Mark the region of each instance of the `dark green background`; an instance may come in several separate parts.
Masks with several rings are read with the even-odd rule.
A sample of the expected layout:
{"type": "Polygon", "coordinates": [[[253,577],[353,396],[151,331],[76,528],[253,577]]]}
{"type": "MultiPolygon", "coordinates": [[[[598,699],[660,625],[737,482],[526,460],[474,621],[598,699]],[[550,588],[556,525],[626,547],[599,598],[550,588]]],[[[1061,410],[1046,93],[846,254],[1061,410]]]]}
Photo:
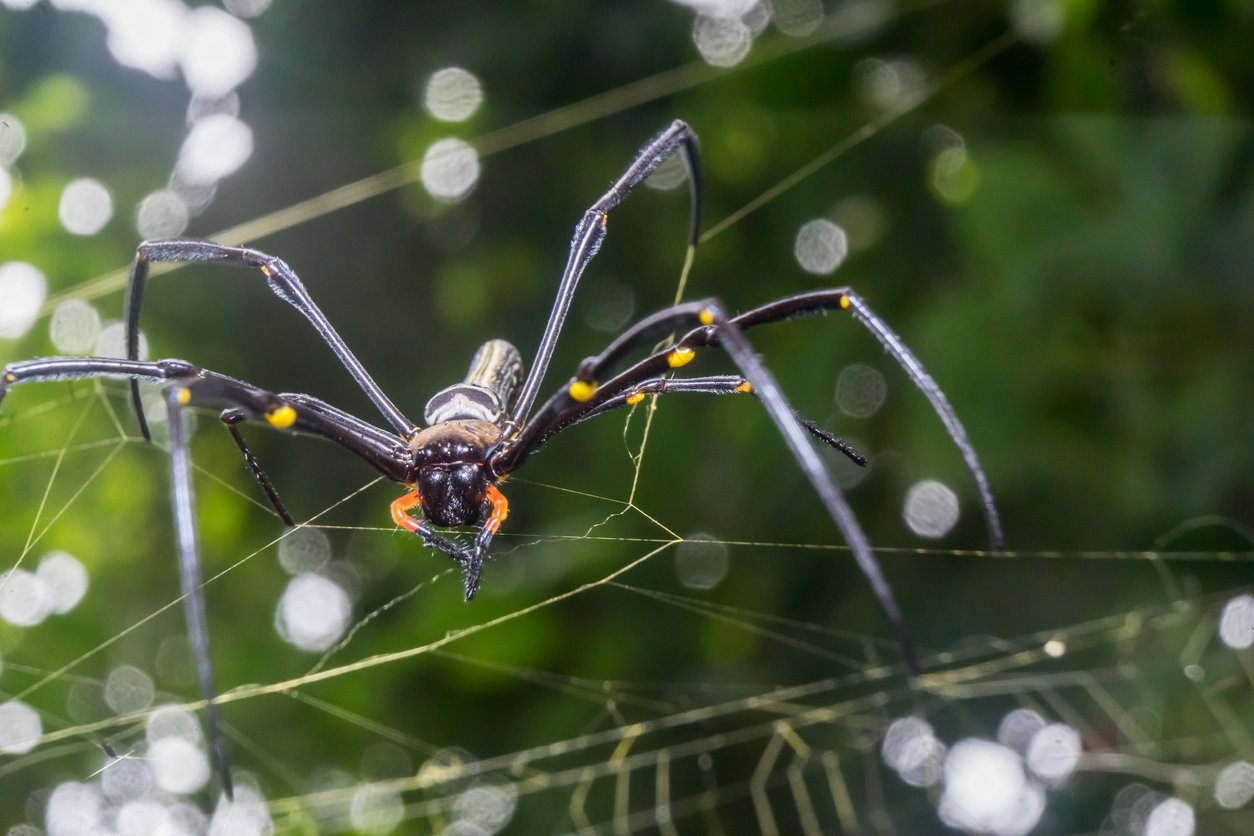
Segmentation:
{"type": "MultiPolygon", "coordinates": [[[[878,734],[889,719],[916,710],[947,740],[993,736],[1004,712],[1023,705],[1078,728],[1088,752],[1119,755],[1115,769],[1093,761],[1050,799],[1039,833],[1096,832],[1122,789],[1137,782],[1196,804],[1204,833],[1247,832],[1250,818],[1215,807],[1204,769],[1251,756],[1251,664],[1213,640],[1214,620],[1230,592],[1248,588],[1254,501],[1254,163],[1250,5],[1239,2],[1072,3],[1065,33],[1047,47],[1016,42],[950,84],[943,80],[1009,28],[1003,3],[902,4],[882,29],[853,38],[795,41],[771,29],[739,69],[706,69],[691,42],[691,12],[666,3],[279,3],[254,24],[261,65],[239,94],[257,149],[188,234],[206,236],[420,157],[431,140],[451,134],[493,147],[472,197],[450,209],[410,184],[248,243],[287,259],[394,400],[414,416],[431,393],[460,378],[476,345],[498,335],[533,353],[575,221],[650,136],[677,116],[696,127],[705,157],[707,229],[880,115],[854,94],[854,66],[865,57],[914,57],[941,91],[702,246],[686,297],[719,296],[733,309],[832,283],[852,284],[903,336],[948,393],[983,460],[1004,517],[1009,556],[989,558],[970,478],[927,404],[868,334],[838,315],[765,330],[753,336],[797,408],[871,452],[874,467],[850,495],[932,670],[953,669],[986,689],[911,691],[901,674],[868,680],[869,659],[898,660],[875,601],[767,420],[751,401],[677,398],[658,404],[635,504],[681,537],[703,532],[731,543],[728,579],[693,599],[737,609],[718,616],[603,585],[429,653],[310,686],[306,693],[392,730],[416,769],[435,747],[481,760],[836,675],[838,684],[764,710],[713,714],[634,744],[647,763],[631,776],[628,826],[650,831],[658,752],[699,740],[712,747],[708,770],[673,749],[673,794],[708,808],[677,821],[683,832],[758,828],[745,781],[768,766],[771,805],[785,833],[799,827],[786,773],[792,750],[771,762],[766,738],[721,747],[714,736],[827,705],[841,717],[798,732],[812,749],[802,772],[825,829],[837,827],[820,753],[837,755],[861,826],[914,834],[939,827],[928,797],[878,765],[878,734]],[[791,254],[797,229],[853,193],[872,197],[885,211],[884,236],[825,280],[802,272],[791,254]],[[962,134],[980,181],[969,202],[948,206],[929,191],[927,129],[941,123],[962,134]],[[487,103],[468,124],[439,125],[418,106],[422,79],[445,65],[462,65],[482,79],[487,103]],[[960,525],[936,544],[913,536],[900,520],[904,491],[923,477],[946,481],[962,498],[960,525]],[[889,401],[871,421],[842,418],[831,399],[837,372],[851,362],[869,363],[888,377],[889,401]],[[677,68],[682,86],[639,98],[628,85],[677,68]],[[1068,639],[1072,653],[1049,661],[1037,649],[1052,634],[1068,639]],[[1199,683],[1182,673],[1189,662],[1206,669],[1199,683]],[[776,634],[822,649],[805,653],[776,634]],[[595,108],[559,110],[594,96],[595,108]]],[[[36,263],[57,297],[127,263],[136,241],[130,206],[165,181],[183,134],[184,88],[116,66],[95,20],[41,9],[0,13],[0,105],[28,124],[20,190],[0,214],[0,259],[36,263]],[[103,179],[120,207],[106,231],[88,240],[67,235],[55,220],[60,187],[79,175],[103,179]],[[67,78],[84,100],[63,125],[67,78]]],[[[73,612],[26,631],[0,627],[1,691],[11,695],[170,602],[176,591],[164,453],[131,443],[76,495],[110,448],[37,459],[64,446],[94,387],[50,384],[13,393],[0,420],[1,566],[52,520],[24,566],[56,547],[73,551],[93,573],[88,599],[73,612]]],[[[621,415],[563,435],[509,483],[512,513],[479,599],[466,607],[449,572],[370,623],[332,665],[419,645],[601,579],[668,538],[635,511],[592,532],[612,538],[568,541],[620,508],[633,483],[621,415]]],[[[271,388],[311,392],[373,420],[372,408],[301,319],[245,272],[188,269],[153,282],[144,318],[153,356],[183,357],[271,388]]],[[[551,386],[610,338],[585,319],[598,297],[629,286],[638,315],[671,302],[682,258],[686,196],[643,189],[615,213],[557,352],[551,386]]],[[[235,764],[255,774],[269,799],[301,797],[327,765],[367,780],[361,757],[381,735],[299,701],[271,695],[224,706],[235,764]]],[[[286,579],[268,549],[207,590],[220,688],[298,677],[313,663],[273,635],[273,607],[286,579]]],[[[336,557],[360,566],[358,617],[447,568],[447,560],[392,532],[385,508],[400,488],[378,485],[318,519],[330,529],[336,557]]],[[[242,493],[199,478],[205,565],[216,573],[280,535],[224,435],[205,414],[194,447],[197,463],[242,493]]],[[[326,444],[255,430],[249,436],[297,518],[306,519],[362,485],[372,471],[326,444]]],[[[99,682],[119,663],[152,669],[161,640],[184,629],[172,608],[28,697],[51,731],[71,725],[65,702],[75,681],[99,682]]],[[[25,820],[29,792],[92,774],[102,758],[90,735],[1,761],[0,825],[25,820]]],[[[566,832],[579,782],[568,775],[520,801],[514,832],[566,832]]],[[[433,830],[460,784],[408,792],[405,832],[433,830]]],[[[681,595],[671,547],[620,579],[634,588],[681,595]]],[[[613,742],[530,764],[533,770],[606,769],[613,742]]],[[[617,779],[600,775],[586,788],[590,822],[610,831],[617,779]]],[[[0,362],[51,353],[45,317],[23,341],[0,343],[0,362]]],[[[98,403],[74,436],[75,444],[116,435],[98,403]]],[[[95,299],[107,319],[121,315],[120,291],[95,299]]],[[[169,699],[192,699],[189,683],[158,681],[169,699]]],[[[107,734],[123,750],[143,731],[119,726],[107,734]]],[[[639,411],[625,432],[634,450],[644,421],[639,411]]],[[[691,369],[727,369],[713,355],[691,369]]]]}

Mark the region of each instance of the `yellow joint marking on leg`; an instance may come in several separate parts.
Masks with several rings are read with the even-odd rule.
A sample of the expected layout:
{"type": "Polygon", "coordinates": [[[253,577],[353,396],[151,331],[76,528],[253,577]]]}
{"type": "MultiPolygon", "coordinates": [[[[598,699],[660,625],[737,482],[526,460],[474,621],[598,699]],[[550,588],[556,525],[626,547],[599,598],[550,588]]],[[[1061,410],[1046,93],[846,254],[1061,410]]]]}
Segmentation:
{"type": "Polygon", "coordinates": [[[268,266],[262,265],[260,268],[263,273],[266,277],[272,277],[272,272],[268,266]]]}
{"type": "Polygon", "coordinates": [[[841,309],[846,309],[850,307],[850,301],[847,295],[842,294],[839,301],[839,305],[841,309]]]}
{"type": "Polygon", "coordinates": [[[714,312],[707,308],[699,312],[699,321],[704,325],[711,325],[714,321],[714,312]]]}
{"type": "Polygon", "coordinates": [[[296,421],[297,413],[295,409],[288,405],[281,405],[267,412],[265,415],[266,421],[276,428],[283,429],[291,427],[296,421]]]}
{"type": "Polygon", "coordinates": [[[177,402],[181,405],[186,405],[190,403],[191,399],[191,393],[190,389],[183,387],[178,390],[176,397],[177,402]]]}
{"type": "Polygon", "coordinates": [[[597,383],[594,381],[584,381],[576,380],[569,385],[568,390],[569,397],[574,401],[582,403],[587,401],[593,397],[597,390],[597,383]]]}
{"type": "Polygon", "coordinates": [[[748,380],[744,380],[736,387],[735,392],[740,393],[751,393],[753,390],[752,386],[748,380]]]}
{"type": "Polygon", "coordinates": [[[637,391],[631,393],[626,396],[625,401],[628,405],[633,405],[637,404],[643,400],[645,396],[642,391],[637,391]]]}
{"type": "Polygon", "coordinates": [[[607,213],[602,212],[600,216],[600,223],[602,227],[606,227],[608,222],[609,217],[607,213]]]}
{"type": "Polygon", "coordinates": [[[690,362],[696,354],[692,348],[684,346],[679,346],[668,353],[667,358],[668,365],[672,368],[678,368],[683,366],[690,362]]]}
{"type": "Polygon", "coordinates": [[[5,380],[10,383],[14,382],[18,379],[15,374],[11,372],[7,372],[5,376],[5,380]]]}

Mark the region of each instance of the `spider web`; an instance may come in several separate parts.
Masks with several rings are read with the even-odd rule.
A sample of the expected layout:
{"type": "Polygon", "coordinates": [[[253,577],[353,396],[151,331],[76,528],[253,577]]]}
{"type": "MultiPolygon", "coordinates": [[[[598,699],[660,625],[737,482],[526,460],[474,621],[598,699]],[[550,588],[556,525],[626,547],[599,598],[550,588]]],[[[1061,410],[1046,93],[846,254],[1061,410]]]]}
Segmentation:
{"type": "MultiPolygon", "coordinates": [[[[998,557],[980,550],[971,491],[956,453],[947,450],[937,423],[885,360],[892,409],[913,417],[887,422],[918,437],[889,443],[871,427],[855,427],[884,458],[862,485],[840,470],[924,654],[925,677],[912,686],[865,585],[753,404],[656,401],[579,430],[590,443],[558,439],[508,484],[513,516],[499,538],[482,598],[464,607],[455,569],[378,520],[395,487],[356,476],[315,441],[251,439],[304,527],[325,532],[333,549],[329,573],[354,593],[354,619],[344,636],[322,654],[302,655],[272,635],[268,625],[286,579],[272,562],[285,534],[207,414],[193,444],[213,645],[228,745],[245,787],[258,786],[277,830],[515,832],[922,832],[936,829],[943,753],[970,739],[1014,741],[1031,716],[1076,730],[1084,748],[1075,772],[1057,786],[1036,776],[1045,810],[1038,832],[1141,833],[1166,798],[1188,802],[1204,829],[1242,831],[1249,813],[1228,810],[1234,765],[1251,756],[1251,660],[1219,639],[1224,607],[1247,589],[1251,544],[1239,521],[1185,515],[1146,535],[1112,531],[1112,548],[1016,548],[998,557]],[[948,539],[977,548],[921,548],[898,524],[902,479],[918,471],[938,473],[963,497],[963,525],[948,539]],[[929,724],[935,743],[899,775],[885,765],[885,740],[906,716],[929,724]],[[544,463],[568,455],[585,477],[544,463]],[[714,584],[692,580],[691,566],[718,575],[714,584]],[[894,460],[921,459],[890,480],[894,460]]],[[[106,703],[107,674],[126,664],[151,672],[160,704],[199,710],[186,654],[165,503],[165,452],[136,440],[121,384],[104,382],[23,387],[10,395],[0,420],[0,472],[6,495],[5,566],[30,568],[53,547],[77,553],[92,568],[92,586],[81,606],[36,628],[3,632],[3,695],[37,707],[45,733],[37,749],[0,762],[9,821],[32,820],[61,781],[101,781],[147,759],[145,728],[153,707],[118,716],[106,703]]],[[[853,327],[830,319],[806,324],[806,339],[779,332],[760,341],[791,395],[814,381],[776,358],[815,356],[838,344],[872,356],[871,340],[826,336],[853,327]]],[[[305,222],[405,181],[401,169],[232,230],[231,239],[305,222]]],[[[765,206],[901,116],[873,119],[761,195],[765,206]]],[[[993,38],[936,76],[943,90],[1008,45],[993,38]]],[[[558,111],[519,126],[511,140],[522,143],[570,124],[558,111]]],[[[713,219],[700,260],[747,215],[730,211],[713,219]]],[[[95,296],[117,279],[103,276],[62,293],[95,296]]],[[[964,418],[968,400],[942,381],[964,418]]],[[[634,105],[630,91],[608,100],[634,105]]]]}

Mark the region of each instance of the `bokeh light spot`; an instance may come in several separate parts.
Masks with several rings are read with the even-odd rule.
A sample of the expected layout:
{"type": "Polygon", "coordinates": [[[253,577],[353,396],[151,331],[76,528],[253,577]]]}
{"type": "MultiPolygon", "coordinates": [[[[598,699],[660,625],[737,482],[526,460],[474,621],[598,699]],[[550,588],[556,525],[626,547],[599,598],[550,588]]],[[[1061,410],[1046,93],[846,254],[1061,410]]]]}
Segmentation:
{"type": "Polygon", "coordinates": [[[424,106],[433,117],[441,121],[450,122],[458,122],[466,120],[476,112],[483,100],[482,86],[478,78],[468,71],[459,67],[448,67],[433,73],[426,83],[424,93],[424,106]]]}
{"type": "Polygon", "coordinates": [[[677,546],[675,561],[676,571],[681,584],[690,589],[707,590],[715,588],[726,577],[729,566],[729,556],[726,544],[707,533],[698,533],[687,538],[677,546]]]}
{"type": "Polygon", "coordinates": [[[36,576],[45,583],[50,597],[51,613],[62,614],[68,612],[81,601],[88,587],[88,577],[86,569],[78,559],[66,552],[58,551],[49,554],[42,558],[36,570],[36,576]]]}
{"type": "Polygon", "coordinates": [[[50,836],[76,836],[95,833],[102,823],[104,811],[104,799],[99,790],[92,786],[75,782],[67,782],[57,786],[48,798],[44,816],[46,830],[50,836]]]}
{"type": "Polygon", "coordinates": [[[1067,724],[1055,723],[1044,727],[1033,736],[1025,754],[1027,766],[1035,776],[1051,787],[1062,783],[1071,775],[1078,763],[1082,750],[1082,745],[1079,733],[1067,724]]]}
{"type": "Polygon", "coordinates": [[[703,59],[710,65],[720,67],[731,67],[740,63],[748,54],[752,45],[752,33],[746,24],[737,18],[700,15],[695,21],[693,31],[693,40],[703,59]]]}
{"type": "Polygon", "coordinates": [[[238,785],[235,790],[235,796],[232,801],[221,796],[208,828],[208,836],[269,836],[274,833],[274,826],[267,803],[255,787],[248,785],[238,785]]]}
{"type": "Polygon", "coordinates": [[[179,60],[187,86],[197,96],[218,98],[225,95],[237,87],[253,73],[257,63],[257,51],[250,27],[236,17],[211,6],[201,6],[189,14],[187,33],[179,54],[179,60]]]}
{"type": "Polygon", "coordinates": [[[367,785],[358,788],[354,793],[351,801],[349,817],[355,829],[366,834],[386,834],[395,829],[404,817],[404,805],[400,796],[396,791],[373,785],[367,785]]]}
{"type": "Polygon", "coordinates": [[[1232,599],[1226,604],[1219,622],[1219,636],[1224,643],[1235,649],[1249,648],[1254,642],[1254,596],[1243,594],[1232,599]]]}
{"type": "Polygon", "coordinates": [[[939,807],[940,818],[949,826],[974,832],[993,833],[1003,836],[1028,833],[1035,825],[1044,809],[1044,792],[1039,786],[1027,780],[1020,757],[1011,749],[989,741],[970,738],[958,742],[948,753],[944,766],[944,789],[939,807]]]}
{"type": "Polygon", "coordinates": [[[198,121],[193,125],[180,150],[176,170],[177,177],[191,186],[210,184],[237,171],[251,156],[253,149],[253,137],[251,129],[247,125],[229,114],[214,114],[198,121]]]}
{"type": "Polygon", "coordinates": [[[280,540],[278,546],[278,560],[286,572],[291,575],[315,571],[327,564],[331,556],[331,545],[329,537],[322,530],[309,527],[302,527],[293,530],[280,540]]]}
{"type": "Polygon", "coordinates": [[[107,45],[114,58],[122,65],[138,69],[157,78],[167,79],[174,78],[179,49],[184,39],[187,16],[186,6],[176,0],[128,0],[124,2],[92,4],[96,7],[91,10],[101,18],[108,30],[107,45]]]}
{"type": "Polygon", "coordinates": [[[23,754],[32,750],[37,743],[42,733],[42,723],[38,714],[26,704],[17,700],[11,700],[0,704],[0,752],[7,754],[23,754]]]}
{"type": "Polygon", "coordinates": [[[1181,799],[1168,798],[1157,805],[1150,814],[1144,827],[1144,836],[1192,836],[1195,830],[1195,813],[1193,807],[1181,799]]]}
{"type": "Polygon", "coordinates": [[[673,190],[688,180],[688,171],[687,166],[681,154],[676,153],[667,157],[653,169],[645,180],[643,185],[658,190],[673,190]]]}
{"type": "Polygon", "coordinates": [[[0,575],[0,618],[15,626],[28,627],[41,623],[52,611],[53,600],[51,591],[45,581],[30,571],[20,568],[14,568],[0,575]]]}
{"type": "MultiPolygon", "coordinates": [[[[26,145],[26,133],[24,125],[15,115],[5,112],[0,112],[0,167],[8,166],[15,162],[22,153],[26,145]]],[[[2,206],[4,200],[0,200],[2,206]]]]}
{"type": "Polygon", "coordinates": [[[797,233],[794,245],[794,255],[800,266],[808,272],[821,275],[831,274],[845,259],[848,252],[848,243],[845,231],[830,220],[820,218],[805,223],[797,233]]]}
{"type": "Polygon", "coordinates": [[[50,319],[49,332],[51,340],[56,350],[64,354],[84,354],[90,352],[94,346],[101,328],[101,318],[95,307],[83,300],[73,299],[61,303],[55,308],[50,319]]]}
{"type": "Polygon", "coordinates": [[[505,827],[513,817],[517,804],[517,790],[513,784],[505,782],[489,782],[485,780],[465,790],[454,800],[453,811],[459,825],[473,825],[482,834],[495,834],[505,827]]]}
{"type": "Polygon", "coordinates": [[[81,178],[66,185],[61,195],[58,214],[63,227],[70,233],[82,236],[89,236],[97,234],[113,216],[113,199],[107,188],[97,180],[90,178],[81,178]]]}
{"type": "Polygon", "coordinates": [[[232,14],[238,17],[251,19],[259,16],[271,6],[272,0],[223,0],[223,7],[232,14]]]}
{"type": "Polygon", "coordinates": [[[133,665],[122,665],[111,671],[105,683],[104,697],[107,705],[117,714],[125,714],[143,710],[151,705],[156,695],[152,679],[143,671],[133,665]]]}
{"type": "Polygon", "coordinates": [[[327,649],[342,635],[348,624],[351,609],[348,595],[339,585],[317,574],[305,573],[296,576],[289,583],[279,602],[275,616],[275,628],[283,639],[301,650],[315,652],[327,649]]]}
{"type": "Polygon", "coordinates": [[[1046,726],[1046,721],[1035,711],[1021,708],[1013,710],[1005,715],[999,725],[997,739],[999,743],[1021,754],[1026,752],[1034,736],[1046,726]]]}
{"type": "Polygon", "coordinates": [[[922,787],[932,786],[940,779],[945,755],[945,747],[936,737],[930,724],[916,717],[902,717],[890,724],[881,747],[881,754],[886,764],[900,775],[903,781],[913,786],[922,787]]]}
{"type": "Polygon", "coordinates": [[[980,180],[979,170],[971,160],[965,148],[946,148],[933,157],[929,166],[929,184],[932,192],[940,201],[953,205],[961,204],[970,200],[979,188],[980,180]]]}
{"type": "Polygon", "coordinates": [[[887,60],[880,58],[868,58],[860,61],[853,67],[853,81],[856,92],[864,102],[884,111],[900,111],[910,109],[921,99],[926,89],[927,78],[922,66],[909,57],[887,60]]]}
{"type": "Polygon", "coordinates": [[[0,338],[15,339],[24,335],[36,321],[41,307],[46,297],[47,283],[44,274],[31,264],[15,261],[0,265],[0,338]]]}
{"type": "Polygon", "coordinates": [[[776,27],[784,34],[795,37],[801,37],[811,34],[822,22],[824,15],[823,6],[820,0],[771,0],[771,18],[776,27]]]}
{"type": "Polygon", "coordinates": [[[173,190],[163,189],[151,193],[143,198],[138,207],[136,214],[136,229],[140,236],[146,239],[176,237],[185,231],[189,222],[190,212],[187,202],[173,190]]]}
{"type": "Polygon", "coordinates": [[[178,706],[161,706],[149,714],[145,726],[145,736],[148,743],[152,744],[159,740],[176,737],[195,744],[201,740],[200,726],[195,716],[190,712],[178,706]]]}
{"type": "Polygon", "coordinates": [[[887,382],[883,374],[876,369],[863,363],[853,363],[842,369],[837,378],[835,393],[835,403],[843,413],[853,418],[870,418],[883,406],[887,396],[887,382]]]}
{"type": "Polygon", "coordinates": [[[157,786],[163,791],[179,795],[186,795],[200,790],[208,781],[210,774],[208,759],[198,746],[182,737],[163,737],[151,743],[146,756],[148,765],[157,786]]]}
{"type": "Polygon", "coordinates": [[[1214,796],[1218,804],[1227,809],[1237,809],[1246,805],[1254,796],[1254,765],[1244,761],[1237,761],[1226,766],[1220,771],[1216,779],[1214,796]]]}
{"type": "MultiPolygon", "coordinates": [[[[125,324],[119,321],[107,322],[100,330],[97,336],[93,353],[97,356],[106,357],[125,358],[127,353],[125,342],[125,324]]],[[[143,360],[148,357],[148,342],[145,334],[141,331],[138,336],[138,359],[143,360]]]]}
{"type": "Polygon", "coordinates": [[[918,536],[933,539],[941,538],[952,529],[959,517],[959,503],[956,495],[946,484],[933,480],[922,480],[911,487],[907,493],[904,505],[904,518],[909,528],[918,536]]]}
{"type": "Polygon", "coordinates": [[[454,202],[463,198],[473,189],[479,177],[480,169],[478,152],[464,141],[453,137],[435,141],[426,151],[421,166],[421,180],[428,193],[439,200],[454,202]]]}
{"type": "Polygon", "coordinates": [[[1046,45],[1055,42],[1065,29],[1067,12],[1065,3],[1060,0],[1015,0],[1009,12],[1013,29],[1026,42],[1038,45],[1046,45]]]}

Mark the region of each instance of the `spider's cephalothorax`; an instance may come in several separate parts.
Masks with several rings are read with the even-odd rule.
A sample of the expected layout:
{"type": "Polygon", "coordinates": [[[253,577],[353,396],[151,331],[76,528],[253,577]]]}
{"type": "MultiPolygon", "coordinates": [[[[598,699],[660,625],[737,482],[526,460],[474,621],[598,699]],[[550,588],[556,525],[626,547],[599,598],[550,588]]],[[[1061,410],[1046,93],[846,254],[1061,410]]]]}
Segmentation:
{"type": "Polygon", "coordinates": [[[489,452],[501,439],[505,420],[522,378],[522,360],[518,350],[507,341],[496,339],[486,343],[476,352],[465,380],[438,393],[428,402],[423,415],[430,426],[415,432],[408,441],[413,461],[413,473],[410,483],[415,485],[424,516],[436,525],[447,527],[475,524],[483,519],[489,506],[498,502],[488,494],[495,480],[487,465],[489,452]]]}
{"type": "Polygon", "coordinates": [[[716,299],[674,304],[630,326],[601,354],[584,359],[576,373],[532,412],[580,277],[604,240],[608,214],[667,157],[679,151],[687,166],[693,207],[689,232],[688,265],[700,230],[700,175],[696,137],[686,123],[676,121],[641,150],[616,183],[585,212],[577,225],[552,308],[531,367],[525,377],[519,352],[503,340],[488,341],[475,356],[466,380],[433,396],[424,413],[427,428],[420,428],[395,405],[365,369],[285,262],[256,250],[188,240],[145,242],[137,250],[126,297],[127,358],[59,357],[12,364],[0,379],[0,400],[14,383],[74,377],[130,376],[133,403],[141,433],[149,437],[137,380],[167,381],[172,490],[185,609],[206,707],[209,744],[225,792],[231,794],[231,781],[217,724],[196,533],[190,459],[183,409],[199,405],[225,407],[220,416],[275,510],[289,526],[295,523],[237,429],[246,420],[323,438],[352,452],[392,480],[411,489],[390,506],[396,524],[454,559],[462,567],[465,598],[474,596],[491,541],[509,508],[496,486],[552,437],[583,421],[664,393],[749,394],[761,402],[869,581],[900,644],[908,672],[919,673],[919,663],[902,616],[857,521],[805,432],[864,465],[865,460],[832,434],[794,412],[742,332],[762,325],[828,311],[847,311],[880,342],[932,404],[975,478],[994,551],[1002,548],[1000,524],[984,472],[962,426],[943,393],[900,337],[849,288],[812,291],[782,298],[729,317],[716,299]],[[310,395],[272,392],[180,360],[140,361],[138,324],[142,297],[151,262],[215,262],[260,270],[274,294],[303,314],[391,426],[385,430],[310,395]],[[722,348],[742,374],[676,377],[699,349],[722,348]],[[482,523],[471,544],[458,544],[432,528],[482,523]],[[420,506],[425,520],[408,514],[420,506]]]}

